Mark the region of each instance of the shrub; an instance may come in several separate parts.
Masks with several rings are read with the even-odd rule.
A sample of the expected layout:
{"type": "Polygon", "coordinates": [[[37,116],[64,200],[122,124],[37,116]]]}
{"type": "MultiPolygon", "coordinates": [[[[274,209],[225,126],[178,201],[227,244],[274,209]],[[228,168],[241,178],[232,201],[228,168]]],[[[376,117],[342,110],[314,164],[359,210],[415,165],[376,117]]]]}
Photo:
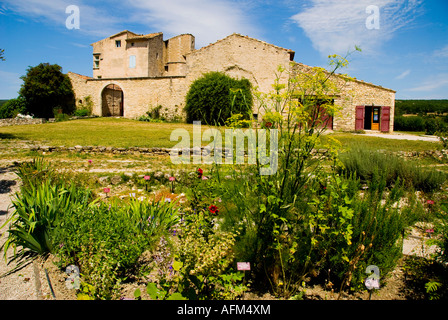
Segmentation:
{"type": "Polygon", "coordinates": [[[83,103],[79,105],[77,110],[75,110],[74,115],[80,117],[89,116],[92,114],[93,106],[93,102],[90,95],[86,97],[85,96],[83,103]]]}
{"type": "MultiPolygon", "coordinates": [[[[395,268],[398,260],[402,255],[402,235],[406,227],[415,222],[411,214],[415,214],[418,210],[422,211],[416,199],[410,200],[407,205],[400,208],[398,204],[405,195],[405,188],[398,180],[390,190],[386,186],[385,176],[375,174],[369,188],[361,193],[357,192],[353,195],[347,194],[345,201],[340,200],[344,195],[344,188],[332,195],[336,196],[326,213],[328,221],[334,221],[330,224],[329,233],[322,232],[321,238],[333,240],[336,231],[344,221],[350,225],[350,241],[337,242],[328,240],[321,243],[328,257],[320,268],[326,271],[327,283],[342,288],[349,286],[355,290],[364,288],[363,283],[366,277],[365,271],[368,265],[376,265],[380,270],[382,279],[387,278],[387,274],[395,268]],[[351,216],[338,214],[344,206],[351,212],[351,216]]],[[[338,187],[338,183],[329,185],[330,193],[338,187]]],[[[356,181],[352,177],[340,184],[352,183],[356,181]]]]}
{"type": "Polygon", "coordinates": [[[439,189],[446,180],[446,174],[433,169],[425,169],[413,163],[404,160],[390,153],[383,153],[376,151],[367,150],[363,148],[356,148],[339,155],[343,166],[338,169],[346,175],[355,175],[362,179],[365,183],[370,183],[375,175],[381,172],[385,177],[387,185],[392,186],[398,178],[405,183],[408,187],[427,192],[431,192],[439,189]]]}
{"type": "Polygon", "coordinates": [[[70,120],[70,116],[68,114],[55,112],[55,121],[57,122],[61,122],[70,120]]]}
{"type": "Polygon", "coordinates": [[[9,100],[7,102],[0,106],[0,119],[11,118],[15,118],[19,113],[22,114],[26,113],[26,105],[25,100],[23,97],[19,96],[18,98],[9,100]]]}
{"type": "Polygon", "coordinates": [[[128,203],[117,200],[110,203],[103,202],[97,203],[93,202],[88,207],[62,216],[57,225],[53,241],[62,266],[71,264],[78,265],[83,276],[83,280],[94,288],[94,299],[112,299],[117,297],[119,284],[132,271],[136,271],[138,259],[144,251],[151,249],[161,236],[168,233],[171,228],[177,223],[178,218],[174,203],[163,202],[153,203],[133,199],[128,203]]]}
{"type": "Polygon", "coordinates": [[[440,118],[439,117],[433,118],[434,117],[429,117],[425,119],[425,134],[430,135],[434,135],[438,132],[442,132],[447,130],[447,126],[445,122],[440,118]]]}
{"type": "Polygon", "coordinates": [[[74,112],[74,116],[81,117],[85,117],[89,115],[89,110],[87,109],[78,109],[74,112]]]}
{"type": "Polygon", "coordinates": [[[53,239],[57,223],[63,214],[71,215],[77,209],[86,207],[91,198],[91,192],[87,189],[80,188],[74,184],[65,183],[62,175],[57,175],[46,162],[40,159],[20,166],[17,171],[17,175],[22,179],[21,193],[18,193],[13,201],[14,212],[4,225],[10,224],[8,231],[8,238],[3,246],[5,254],[10,247],[14,248],[15,252],[10,262],[17,262],[16,269],[29,262],[38,256],[44,256],[50,253],[54,253],[53,239]]]}
{"type": "Polygon", "coordinates": [[[252,110],[252,100],[251,85],[250,81],[246,79],[238,80],[232,78],[222,73],[216,72],[207,73],[207,74],[193,82],[187,94],[185,110],[187,115],[187,122],[200,121],[211,125],[218,124],[224,124],[227,119],[234,114],[241,113],[246,120],[250,118],[252,110]]]}
{"type": "Polygon", "coordinates": [[[399,131],[421,132],[425,131],[425,120],[423,117],[417,116],[412,116],[406,117],[400,116],[396,116],[394,120],[394,130],[399,131]]]}

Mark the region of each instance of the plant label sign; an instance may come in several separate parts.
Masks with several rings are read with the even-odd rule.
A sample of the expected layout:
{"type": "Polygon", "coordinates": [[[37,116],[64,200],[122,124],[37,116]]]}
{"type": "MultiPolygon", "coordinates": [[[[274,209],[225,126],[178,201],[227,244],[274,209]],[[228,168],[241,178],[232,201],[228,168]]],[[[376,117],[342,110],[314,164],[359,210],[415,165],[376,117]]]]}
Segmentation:
{"type": "Polygon", "coordinates": [[[374,289],[379,290],[380,288],[379,280],[377,279],[366,279],[365,282],[365,286],[366,286],[368,290],[370,290],[374,289]]]}
{"type": "Polygon", "coordinates": [[[237,270],[242,271],[249,271],[250,269],[250,262],[237,262],[237,270]]]}
{"type": "Polygon", "coordinates": [[[366,286],[368,290],[376,289],[376,290],[380,289],[380,271],[378,267],[374,265],[369,265],[366,269],[366,273],[371,275],[365,280],[365,286],[366,286]]]}

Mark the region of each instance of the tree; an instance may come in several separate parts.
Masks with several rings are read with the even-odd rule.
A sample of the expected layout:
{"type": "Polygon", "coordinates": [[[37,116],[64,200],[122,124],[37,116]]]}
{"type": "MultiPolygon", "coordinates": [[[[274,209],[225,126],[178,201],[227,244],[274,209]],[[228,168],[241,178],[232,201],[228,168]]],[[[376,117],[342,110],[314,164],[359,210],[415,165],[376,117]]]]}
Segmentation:
{"type": "Polygon", "coordinates": [[[54,113],[59,112],[70,114],[75,110],[75,100],[72,86],[69,77],[62,73],[62,67],[56,64],[52,65],[48,63],[42,63],[36,66],[27,68],[27,75],[20,78],[24,81],[19,92],[25,99],[28,112],[34,115],[35,117],[50,118],[54,117],[54,113]]]}
{"type": "Polygon", "coordinates": [[[0,49],[0,61],[5,61],[4,54],[4,49],[0,49]]]}
{"type": "Polygon", "coordinates": [[[210,124],[224,124],[227,119],[235,114],[242,114],[244,119],[249,119],[251,114],[253,101],[252,97],[250,80],[244,79],[238,80],[230,77],[223,73],[217,72],[210,72],[193,82],[186,97],[186,103],[185,110],[187,114],[187,122],[200,121],[210,124]]]}
{"type": "Polygon", "coordinates": [[[2,105],[0,107],[0,119],[10,118],[14,118],[20,113],[25,113],[26,111],[26,103],[24,98],[20,96],[18,98],[9,100],[2,105]]]}

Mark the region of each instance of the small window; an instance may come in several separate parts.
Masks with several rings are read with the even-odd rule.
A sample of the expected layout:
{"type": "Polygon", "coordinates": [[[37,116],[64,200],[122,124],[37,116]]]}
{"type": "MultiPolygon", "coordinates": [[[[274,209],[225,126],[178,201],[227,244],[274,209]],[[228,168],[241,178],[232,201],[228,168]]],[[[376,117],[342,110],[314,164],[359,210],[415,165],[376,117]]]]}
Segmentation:
{"type": "Polygon", "coordinates": [[[169,67],[167,64],[165,67],[165,71],[168,72],[169,71],[169,67]]]}
{"type": "Polygon", "coordinates": [[[136,57],[135,55],[131,55],[130,57],[129,55],[129,68],[135,68],[136,66],[136,57]]]}
{"type": "Polygon", "coordinates": [[[100,56],[99,54],[95,54],[94,57],[94,69],[99,69],[100,63],[100,56]]]}
{"type": "Polygon", "coordinates": [[[121,47],[121,40],[116,40],[115,43],[116,47],[119,48],[121,47]]]}
{"type": "Polygon", "coordinates": [[[133,42],[131,42],[131,47],[134,47],[135,43],[133,42]]]}

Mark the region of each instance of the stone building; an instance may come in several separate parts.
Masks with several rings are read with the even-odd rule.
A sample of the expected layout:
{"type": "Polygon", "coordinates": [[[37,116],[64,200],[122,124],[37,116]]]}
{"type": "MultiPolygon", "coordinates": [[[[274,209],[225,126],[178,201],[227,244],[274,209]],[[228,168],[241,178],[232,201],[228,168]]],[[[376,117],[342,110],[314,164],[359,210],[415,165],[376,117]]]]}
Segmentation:
{"type": "MultiPolygon", "coordinates": [[[[93,106],[93,114],[101,116],[122,116],[128,118],[136,118],[160,105],[164,114],[174,116],[183,116],[186,95],[192,82],[208,72],[219,71],[235,78],[246,78],[263,93],[271,91],[278,67],[282,66],[286,69],[306,72],[312,68],[294,61],[295,52],[246,36],[234,34],[202,48],[195,50],[195,36],[188,34],[183,34],[164,41],[162,33],[139,35],[126,30],[92,44],[93,48],[93,78],[69,72],[78,105],[90,96],[93,106]]],[[[355,79],[343,84],[341,92],[335,96],[334,101],[343,107],[341,113],[329,120],[328,125],[333,130],[351,131],[356,130],[370,130],[393,131],[393,119],[395,99],[395,91],[355,79]]],[[[282,76],[287,78],[287,72],[282,76]]]]}

